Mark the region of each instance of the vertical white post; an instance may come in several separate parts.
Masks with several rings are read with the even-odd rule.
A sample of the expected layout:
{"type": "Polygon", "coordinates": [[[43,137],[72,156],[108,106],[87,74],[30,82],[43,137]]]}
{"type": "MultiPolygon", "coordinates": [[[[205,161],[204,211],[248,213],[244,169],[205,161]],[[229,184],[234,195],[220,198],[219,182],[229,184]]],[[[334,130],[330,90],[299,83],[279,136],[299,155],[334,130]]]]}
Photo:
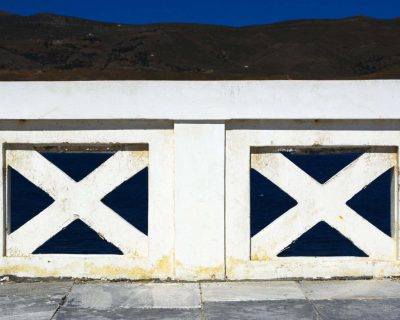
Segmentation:
{"type": "Polygon", "coordinates": [[[234,272],[233,264],[240,262],[246,262],[250,260],[251,251],[250,230],[250,147],[242,142],[243,135],[232,130],[226,135],[226,218],[225,222],[226,226],[226,271],[228,279],[238,279],[234,272]]]}
{"type": "Polygon", "coordinates": [[[399,201],[400,203],[399,186],[400,181],[399,178],[400,154],[400,145],[396,149],[397,154],[396,165],[394,169],[393,178],[392,176],[391,195],[392,197],[391,204],[392,234],[395,240],[396,248],[396,260],[399,260],[400,256],[400,239],[399,220],[400,222],[399,215],[399,201]]]}
{"type": "Polygon", "coordinates": [[[6,178],[6,168],[4,162],[4,153],[3,144],[0,140],[0,166],[1,170],[0,181],[0,257],[4,256],[5,254],[5,236],[6,232],[5,227],[5,219],[6,215],[5,202],[6,189],[5,191],[6,185],[5,186],[6,178]]]}
{"type": "Polygon", "coordinates": [[[225,245],[224,236],[225,194],[225,125],[221,123],[175,123],[175,132],[175,246],[176,278],[192,280],[201,279],[223,279],[225,275],[225,245]]]}

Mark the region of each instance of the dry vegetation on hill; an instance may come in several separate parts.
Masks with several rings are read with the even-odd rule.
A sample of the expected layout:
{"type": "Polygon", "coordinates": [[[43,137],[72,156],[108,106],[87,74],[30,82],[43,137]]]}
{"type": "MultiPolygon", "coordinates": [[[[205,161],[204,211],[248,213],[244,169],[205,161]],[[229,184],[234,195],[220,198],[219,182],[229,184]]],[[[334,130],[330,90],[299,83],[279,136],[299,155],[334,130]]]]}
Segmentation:
{"type": "Polygon", "coordinates": [[[239,28],[203,25],[173,24],[145,25],[141,26],[110,24],[46,14],[41,14],[25,17],[0,12],[0,80],[72,80],[135,79],[190,79],[209,80],[232,79],[353,79],[400,78],[400,19],[390,20],[379,20],[363,17],[357,17],[339,20],[315,20],[291,21],[268,25],[251,26],[239,28]]]}

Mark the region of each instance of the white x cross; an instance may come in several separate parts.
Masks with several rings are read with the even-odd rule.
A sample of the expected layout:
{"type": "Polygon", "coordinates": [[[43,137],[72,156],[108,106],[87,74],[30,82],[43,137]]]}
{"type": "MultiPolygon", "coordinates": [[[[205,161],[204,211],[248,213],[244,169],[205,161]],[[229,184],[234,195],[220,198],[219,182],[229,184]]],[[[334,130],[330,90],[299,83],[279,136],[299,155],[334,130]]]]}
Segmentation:
{"type": "Polygon", "coordinates": [[[7,237],[7,251],[10,256],[28,255],[61,230],[77,219],[81,219],[105,239],[117,246],[125,255],[140,256],[147,256],[147,237],[108,207],[99,201],[106,195],[122,183],[143,169],[148,165],[147,151],[121,151],[116,153],[87,176],[79,182],[75,181],[56,166],[35,151],[17,150],[7,150],[6,156],[7,164],[17,171],[51,196],[56,201],[7,237]]]}
{"type": "Polygon", "coordinates": [[[319,222],[324,221],[348,238],[371,258],[382,259],[392,259],[395,251],[395,243],[393,239],[385,234],[346,205],[346,202],[367,185],[386,171],[394,166],[396,162],[396,155],[388,153],[365,153],[325,183],[320,184],[280,153],[252,154],[252,167],[297,200],[298,204],[287,212],[278,218],[253,237],[251,242],[252,254],[256,257],[274,257],[304,233],[319,222]]]}

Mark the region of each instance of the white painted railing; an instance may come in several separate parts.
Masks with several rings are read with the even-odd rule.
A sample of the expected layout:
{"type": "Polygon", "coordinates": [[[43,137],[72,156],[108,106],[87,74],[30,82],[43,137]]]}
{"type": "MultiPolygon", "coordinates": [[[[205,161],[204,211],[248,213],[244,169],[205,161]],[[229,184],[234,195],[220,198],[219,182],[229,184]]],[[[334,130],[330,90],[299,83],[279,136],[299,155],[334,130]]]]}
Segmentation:
{"type": "Polygon", "coordinates": [[[0,247],[4,250],[0,262],[0,274],[35,277],[57,276],[98,278],[163,279],[269,279],[273,278],[371,276],[378,277],[400,275],[398,208],[398,147],[400,143],[400,81],[321,81],[155,82],[112,81],[108,82],[68,82],[0,83],[0,139],[2,174],[0,205],[3,209],[0,219],[0,247]],[[143,234],[100,201],[104,196],[145,167],[149,167],[149,182],[148,235],[143,234]],[[281,251],[320,221],[326,222],[366,253],[369,257],[277,257],[281,251]],[[252,237],[250,233],[250,168],[255,169],[295,199],[299,203],[252,237]],[[36,249],[76,219],[80,219],[103,238],[120,249],[124,255],[32,254],[36,249]],[[282,148],[299,148],[306,151],[327,148],[336,149],[366,148],[365,153],[324,184],[317,182],[278,152],[282,148]],[[392,198],[391,236],[385,234],[346,205],[348,200],[391,167],[396,168],[391,192],[392,198]],[[10,232],[8,167],[13,168],[54,199],[52,204],[15,231],[10,232]],[[81,181],[77,182],[41,156],[38,150],[50,146],[88,150],[106,150],[111,147],[116,153],[81,181]]]}

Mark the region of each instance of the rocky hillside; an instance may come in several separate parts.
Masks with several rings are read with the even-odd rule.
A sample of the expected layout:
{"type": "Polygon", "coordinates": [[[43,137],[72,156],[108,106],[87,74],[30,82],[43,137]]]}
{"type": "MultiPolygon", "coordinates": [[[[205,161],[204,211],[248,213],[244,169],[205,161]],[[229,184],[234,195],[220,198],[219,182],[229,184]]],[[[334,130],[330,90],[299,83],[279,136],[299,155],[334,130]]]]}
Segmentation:
{"type": "Polygon", "coordinates": [[[357,17],[339,20],[314,20],[292,21],[268,25],[260,25],[237,28],[221,26],[180,24],[136,25],[109,24],[47,14],[41,14],[25,17],[0,12],[0,80],[76,80],[119,79],[328,79],[400,78],[400,19],[390,20],[379,20],[363,17],[357,17]]]}

